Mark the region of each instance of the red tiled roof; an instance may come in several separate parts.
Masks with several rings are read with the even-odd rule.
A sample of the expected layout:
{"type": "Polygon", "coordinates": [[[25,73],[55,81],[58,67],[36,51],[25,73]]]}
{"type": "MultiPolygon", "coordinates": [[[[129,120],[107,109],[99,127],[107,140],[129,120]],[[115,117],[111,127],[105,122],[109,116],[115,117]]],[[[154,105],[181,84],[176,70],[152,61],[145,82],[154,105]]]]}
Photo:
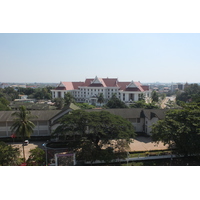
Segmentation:
{"type": "Polygon", "coordinates": [[[121,89],[119,90],[130,91],[141,91],[141,92],[149,90],[149,86],[144,86],[139,82],[134,82],[134,84],[138,87],[129,88],[125,88],[132,82],[118,82],[118,79],[116,78],[98,78],[99,80],[102,84],[98,83],[93,83],[91,82],[95,79],[86,79],[85,82],[60,82],[66,87],[61,87],[60,85],[55,89],[58,90],[72,90],[77,89],[80,87],[78,86],[87,87],[118,87],[121,89]]]}
{"type": "Polygon", "coordinates": [[[149,86],[144,85],[140,86],[142,87],[144,91],[145,91],[149,90],[149,86]]]}
{"type": "Polygon", "coordinates": [[[64,87],[59,87],[55,88],[55,90],[66,90],[66,88],[64,87]]]}
{"type": "Polygon", "coordinates": [[[106,86],[109,87],[118,87],[117,81],[118,82],[117,78],[103,78],[103,80],[106,86]]]}
{"type": "Polygon", "coordinates": [[[131,83],[129,82],[118,82],[119,87],[120,85],[120,90],[129,91],[141,91],[141,92],[149,90],[149,86],[142,86],[140,82],[134,82],[134,84],[138,87],[134,88],[125,88],[131,83]]]}
{"type": "Polygon", "coordinates": [[[74,89],[78,89],[79,86],[83,86],[84,82],[72,82],[73,86],[74,89]]]}
{"type": "Polygon", "coordinates": [[[100,80],[102,84],[98,83],[93,83],[91,82],[95,79],[86,79],[83,85],[81,86],[88,87],[106,87],[106,86],[102,79],[98,79],[100,80]]]}

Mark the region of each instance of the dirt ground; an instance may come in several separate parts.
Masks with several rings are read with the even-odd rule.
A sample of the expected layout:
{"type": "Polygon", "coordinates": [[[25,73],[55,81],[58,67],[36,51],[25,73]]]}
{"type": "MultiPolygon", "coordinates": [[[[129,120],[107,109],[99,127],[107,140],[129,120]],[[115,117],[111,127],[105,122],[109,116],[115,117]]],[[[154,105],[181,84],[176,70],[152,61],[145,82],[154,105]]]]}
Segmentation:
{"type": "MultiPolygon", "coordinates": [[[[151,138],[149,137],[144,137],[140,136],[136,138],[133,143],[130,144],[130,148],[129,151],[143,151],[156,150],[167,149],[168,146],[167,145],[165,146],[161,143],[157,144],[152,142],[151,138]]],[[[41,145],[45,142],[35,141],[34,142],[30,142],[26,147],[25,145],[25,156],[27,160],[30,154],[30,150],[35,148],[38,147],[43,149],[45,148],[41,145]]],[[[20,143],[10,143],[11,145],[19,148],[21,152],[21,156],[22,154],[22,144],[20,143]]]]}

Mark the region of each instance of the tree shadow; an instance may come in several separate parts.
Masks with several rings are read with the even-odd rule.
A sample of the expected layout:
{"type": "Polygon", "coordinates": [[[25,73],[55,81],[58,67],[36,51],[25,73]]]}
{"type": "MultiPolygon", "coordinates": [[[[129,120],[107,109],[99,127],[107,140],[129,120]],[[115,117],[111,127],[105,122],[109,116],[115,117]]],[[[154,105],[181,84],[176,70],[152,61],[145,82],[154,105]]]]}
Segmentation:
{"type": "Polygon", "coordinates": [[[152,137],[138,136],[133,140],[136,140],[140,142],[147,143],[153,143],[152,139],[150,138],[152,137]]]}

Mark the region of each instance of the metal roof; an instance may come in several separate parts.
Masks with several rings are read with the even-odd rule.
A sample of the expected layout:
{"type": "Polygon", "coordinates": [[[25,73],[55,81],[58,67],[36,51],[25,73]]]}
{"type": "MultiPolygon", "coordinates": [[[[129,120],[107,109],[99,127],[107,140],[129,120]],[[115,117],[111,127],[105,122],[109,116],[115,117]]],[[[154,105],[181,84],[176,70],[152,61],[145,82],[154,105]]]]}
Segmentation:
{"type": "MultiPolygon", "coordinates": [[[[33,119],[32,120],[32,121],[36,121],[40,120],[43,121],[48,120],[54,116],[61,111],[59,110],[33,110],[32,112],[31,110],[31,115],[36,116],[38,117],[33,119]]],[[[13,119],[16,118],[11,115],[15,112],[18,112],[16,111],[0,111],[0,122],[11,121],[13,121],[13,119]]]]}

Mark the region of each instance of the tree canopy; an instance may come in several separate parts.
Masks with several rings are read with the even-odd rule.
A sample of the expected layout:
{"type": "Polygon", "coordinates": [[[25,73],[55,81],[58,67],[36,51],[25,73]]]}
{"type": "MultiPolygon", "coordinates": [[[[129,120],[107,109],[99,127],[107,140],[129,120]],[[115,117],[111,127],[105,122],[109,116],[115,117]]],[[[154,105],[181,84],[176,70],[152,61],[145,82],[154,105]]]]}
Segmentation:
{"type": "Polygon", "coordinates": [[[67,92],[64,96],[65,105],[69,105],[71,103],[75,103],[75,99],[71,93],[72,92],[67,92]]]}
{"type": "Polygon", "coordinates": [[[146,102],[142,100],[140,101],[135,102],[132,104],[130,104],[130,108],[139,108],[150,109],[159,108],[157,105],[156,106],[154,102],[150,103],[144,103],[146,102]]]}
{"type": "Polygon", "coordinates": [[[98,97],[98,98],[97,102],[101,104],[100,105],[104,102],[104,98],[103,93],[100,93],[98,97]]]}
{"type": "Polygon", "coordinates": [[[19,148],[12,147],[12,146],[7,144],[4,142],[0,141],[0,165],[3,166],[12,166],[19,165],[20,163],[20,158],[19,160],[20,153],[19,148]]]}
{"type": "Polygon", "coordinates": [[[76,103],[74,104],[82,109],[92,109],[96,107],[93,105],[91,105],[87,103],[76,103]]]}
{"type": "Polygon", "coordinates": [[[107,108],[128,108],[128,107],[124,102],[117,98],[116,94],[113,94],[112,96],[105,106],[107,108]]]}
{"type": "Polygon", "coordinates": [[[177,154],[182,154],[186,156],[191,155],[196,153],[200,153],[200,147],[199,149],[200,143],[200,104],[184,104],[182,109],[172,109],[167,112],[166,115],[165,119],[161,120],[160,120],[155,124],[153,125],[152,130],[152,139],[155,141],[161,141],[171,146],[175,146],[177,154]]]}
{"type": "Polygon", "coordinates": [[[131,123],[127,120],[119,116],[113,115],[106,111],[95,111],[87,112],[83,110],[76,110],[71,113],[63,117],[60,122],[60,126],[55,130],[54,134],[58,135],[62,135],[66,138],[71,135],[73,139],[75,135],[75,142],[72,142],[74,146],[73,148],[77,150],[77,158],[90,161],[101,160],[110,160],[114,155],[114,151],[119,153],[121,152],[125,152],[128,145],[131,141],[131,138],[135,137],[134,129],[131,123]]]}
{"type": "Polygon", "coordinates": [[[0,111],[3,111],[10,110],[9,103],[9,101],[4,97],[0,97],[0,111]]]}
{"type": "Polygon", "coordinates": [[[184,90],[184,92],[179,92],[178,91],[177,96],[176,98],[177,102],[181,101],[186,102],[200,102],[200,86],[197,84],[190,84],[186,86],[184,90]]]}
{"type": "Polygon", "coordinates": [[[152,97],[152,102],[158,102],[159,98],[158,93],[154,90],[153,92],[152,90],[151,99],[152,97]]]}
{"type": "Polygon", "coordinates": [[[42,149],[38,147],[35,148],[30,150],[30,155],[27,161],[27,164],[30,165],[34,165],[39,166],[44,165],[45,161],[45,151],[42,149]]]}
{"type": "Polygon", "coordinates": [[[62,109],[63,108],[65,103],[63,98],[57,97],[59,98],[55,98],[54,97],[53,102],[55,102],[55,105],[58,110],[62,109]]]}

